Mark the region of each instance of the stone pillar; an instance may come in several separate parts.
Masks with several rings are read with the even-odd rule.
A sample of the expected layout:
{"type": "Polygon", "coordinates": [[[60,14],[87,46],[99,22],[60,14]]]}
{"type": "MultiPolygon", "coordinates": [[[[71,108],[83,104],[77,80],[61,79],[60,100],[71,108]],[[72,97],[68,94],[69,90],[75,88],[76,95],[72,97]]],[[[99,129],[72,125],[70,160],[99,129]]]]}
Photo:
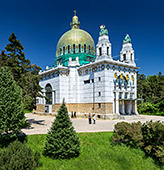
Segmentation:
{"type": "Polygon", "coordinates": [[[52,91],[52,104],[55,104],[55,93],[54,95],[55,91],[52,91]]]}
{"type": "MultiPolygon", "coordinates": [[[[43,100],[43,104],[46,104],[46,101],[44,97],[43,100]]],[[[45,96],[45,92],[44,91],[43,96],[45,96]]]]}
{"type": "Polygon", "coordinates": [[[128,114],[131,114],[132,112],[132,101],[129,101],[128,106],[129,106],[128,109],[128,114]]]}
{"type": "Polygon", "coordinates": [[[116,94],[116,114],[119,114],[119,101],[118,99],[119,95],[118,97],[119,93],[117,91],[116,94]]]}
{"type": "Polygon", "coordinates": [[[125,114],[125,104],[123,99],[122,102],[122,114],[125,114]]]}

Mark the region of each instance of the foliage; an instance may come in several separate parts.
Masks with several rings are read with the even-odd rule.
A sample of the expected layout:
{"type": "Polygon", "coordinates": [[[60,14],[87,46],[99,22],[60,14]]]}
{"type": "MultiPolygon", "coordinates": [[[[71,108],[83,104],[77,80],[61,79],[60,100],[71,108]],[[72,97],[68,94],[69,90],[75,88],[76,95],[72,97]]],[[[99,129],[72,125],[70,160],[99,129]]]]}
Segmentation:
{"type": "Polygon", "coordinates": [[[164,123],[161,123],[158,121],[155,122],[151,121],[143,124],[141,128],[142,128],[142,132],[143,136],[144,146],[143,148],[146,153],[151,156],[157,160],[161,163],[164,164],[164,123]]]}
{"type": "Polygon", "coordinates": [[[39,152],[35,152],[35,153],[33,156],[32,150],[24,144],[17,140],[12,143],[6,148],[1,150],[0,153],[0,169],[3,170],[33,170],[37,165],[38,167],[38,161],[40,157],[40,153],[39,152]]]}
{"type": "Polygon", "coordinates": [[[139,147],[144,150],[146,154],[152,157],[158,162],[161,164],[164,164],[164,123],[158,122],[160,121],[154,122],[150,121],[143,124],[142,124],[139,122],[130,124],[125,122],[120,122],[115,125],[114,133],[113,138],[112,137],[114,143],[123,143],[133,147],[139,147]]]}
{"type": "Polygon", "coordinates": [[[164,113],[164,74],[163,76],[161,72],[159,72],[158,75],[150,75],[146,77],[144,74],[138,74],[137,77],[137,94],[139,99],[143,100],[142,102],[138,104],[138,109],[139,113],[147,113],[156,115],[157,113],[162,112],[164,113]]]}
{"type": "Polygon", "coordinates": [[[42,148],[46,139],[46,135],[31,135],[27,136],[28,140],[27,139],[27,144],[31,149],[35,151],[39,151],[41,153],[41,157],[39,161],[42,165],[43,166],[36,169],[41,170],[136,170],[158,170],[163,169],[154,163],[153,159],[149,157],[145,158],[145,154],[142,150],[138,149],[134,149],[125,145],[117,145],[113,146],[111,143],[111,139],[113,134],[113,132],[100,132],[98,133],[78,133],[81,143],[81,149],[80,154],[78,157],[70,159],[55,159],[55,160],[48,157],[44,157],[42,154],[42,148]]]}
{"type": "Polygon", "coordinates": [[[113,140],[116,143],[120,143],[120,142],[131,146],[134,147],[142,147],[143,145],[143,137],[141,127],[141,122],[134,123],[130,124],[126,122],[120,122],[115,125],[113,140]]]}
{"type": "Polygon", "coordinates": [[[67,109],[65,105],[64,100],[63,103],[60,108],[57,115],[47,136],[44,149],[44,155],[54,158],[58,158],[62,159],[74,157],[78,156],[80,151],[80,142],[78,136],[75,131],[73,125],[72,127],[72,123],[69,118],[67,109]]]}
{"type": "Polygon", "coordinates": [[[141,107],[141,104],[138,105],[138,109],[139,113],[157,113],[158,111],[157,107],[154,107],[156,106],[150,103],[144,103],[141,107]]]}
{"type": "Polygon", "coordinates": [[[20,42],[17,38],[14,33],[12,33],[8,40],[9,40],[9,44],[7,44],[5,48],[7,53],[5,55],[5,51],[2,51],[1,55],[0,53],[0,67],[5,66],[9,67],[11,71],[14,78],[14,79],[21,89],[22,91],[22,97],[26,109],[32,109],[35,107],[36,99],[37,96],[40,96],[41,88],[39,85],[39,78],[38,73],[41,68],[34,64],[32,64],[31,65],[30,60],[26,59],[25,56],[24,51],[23,53],[24,48],[20,42]]]}
{"type": "Polygon", "coordinates": [[[0,70],[0,88],[1,86],[0,95],[0,137],[4,136],[2,135],[6,135],[9,137],[16,136],[24,126],[25,125],[24,106],[23,108],[22,97],[21,92],[19,86],[17,86],[10,71],[7,67],[1,67],[0,70]]]}

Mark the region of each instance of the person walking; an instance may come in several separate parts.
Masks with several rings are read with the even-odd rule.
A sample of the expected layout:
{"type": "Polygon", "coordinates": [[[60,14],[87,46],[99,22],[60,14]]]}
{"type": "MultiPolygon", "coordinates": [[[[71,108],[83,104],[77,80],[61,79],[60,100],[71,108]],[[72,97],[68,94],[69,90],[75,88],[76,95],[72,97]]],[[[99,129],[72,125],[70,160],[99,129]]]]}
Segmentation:
{"type": "Polygon", "coordinates": [[[89,121],[89,124],[91,124],[91,116],[90,112],[88,117],[89,121]]]}
{"type": "Polygon", "coordinates": [[[96,124],[96,116],[97,115],[93,114],[93,124],[96,124]]]}

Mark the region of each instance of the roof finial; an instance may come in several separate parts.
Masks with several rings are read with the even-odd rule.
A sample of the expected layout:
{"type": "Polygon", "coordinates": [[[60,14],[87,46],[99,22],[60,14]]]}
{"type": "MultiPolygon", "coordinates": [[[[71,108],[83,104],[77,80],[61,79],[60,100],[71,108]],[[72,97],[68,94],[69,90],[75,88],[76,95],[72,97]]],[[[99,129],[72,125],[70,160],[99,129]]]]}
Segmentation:
{"type": "Polygon", "coordinates": [[[75,9],[74,11],[74,16],[76,16],[76,12],[77,13],[75,9]]]}

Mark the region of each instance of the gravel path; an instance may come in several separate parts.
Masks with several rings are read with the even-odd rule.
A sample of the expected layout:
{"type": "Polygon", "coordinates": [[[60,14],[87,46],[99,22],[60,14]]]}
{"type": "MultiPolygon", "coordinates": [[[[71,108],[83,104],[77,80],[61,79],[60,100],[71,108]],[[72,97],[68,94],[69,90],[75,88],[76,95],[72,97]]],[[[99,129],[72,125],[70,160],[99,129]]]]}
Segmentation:
{"type": "MultiPolygon", "coordinates": [[[[138,121],[145,122],[150,120],[157,121],[157,120],[164,121],[164,117],[160,116],[154,116],[140,115],[138,116],[127,116],[125,120],[96,120],[96,124],[88,124],[88,119],[83,118],[71,119],[75,128],[76,132],[100,132],[109,131],[113,131],[114,127],[114,125],[118,122],[124,121],[129,122],[134,122],[138,121]]],[[[30,123],[30,127],[26,128],[22,130],[25,134],[29,135],[36,134],[46,134],[50,128],[52,123],[54,119],[54,116],[46,115],[48,116],[42,115],[38,115],[30,113],[28,113],[24,116],[26,116],[26,120],[30,123]]]]}

